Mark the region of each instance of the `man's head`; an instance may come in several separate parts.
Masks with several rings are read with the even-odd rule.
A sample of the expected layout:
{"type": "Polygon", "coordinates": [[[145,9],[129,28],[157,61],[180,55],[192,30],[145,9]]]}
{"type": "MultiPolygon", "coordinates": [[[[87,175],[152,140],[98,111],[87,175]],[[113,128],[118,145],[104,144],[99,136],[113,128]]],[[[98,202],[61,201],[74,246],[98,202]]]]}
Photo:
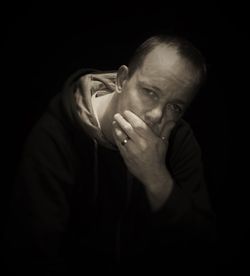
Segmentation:
{"type": "Polygon", "coordinates": [[[197,49],[192,46],[189,42],[181,38],[161,36],[156,36],[148,39],[137,49],[128,66],[123,65],[118,69],[117,84],[118,99],[117,108],[117,112],[121,113],[128,109],[135,113],[157,132],[159,132],[165,120],[172,120],[177,121],[181,116],[195,95],[204,79],[206,74],[206,68],[203,58],[197,49]]]}
{"type": "Polygon", "coordinates": [[[141,44],[136,50],[129,62],[128,69],[129,67],[129,77],[133,76],[136,70],[142,66],[145,59],[148,54],[155,48],[160,45],[165,45],[176,49],[176,53],[182,58],[190,63],[195,68],[195,73],[194,77],[197,77],[196,87],[193,87],[198,89],[201,84],[203,83],[206,78],[206,66],[205,61],[201,53],[188,41],[183,38],[175,36],[158,35],[151,37],[141,44]]]}

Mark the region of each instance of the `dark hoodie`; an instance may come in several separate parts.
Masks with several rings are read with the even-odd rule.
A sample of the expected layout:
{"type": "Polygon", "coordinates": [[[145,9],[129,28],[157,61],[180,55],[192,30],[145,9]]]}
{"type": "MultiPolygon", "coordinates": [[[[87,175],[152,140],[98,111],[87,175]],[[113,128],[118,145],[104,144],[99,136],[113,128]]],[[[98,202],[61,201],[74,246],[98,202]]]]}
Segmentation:
{"type": "Polygon", "coordinates": [[[166,164],[175,182],[173,191],[164,206],[156,212],[152,212],[142,184],[129,173],[118,150],[107,141],[98,127],[91,103],[91,95],[96,92],[100,95],[112,92],[116,72],[106,73],[87,69],[79,71],[68,80],[62,93],[58,94],[51,102],[48,109],[32,130],[25,145],[16,184],[13,190],[10,216],[6,236],[9,260],[11,269],[19,272],[32,271],[34,275],[54,275],[58,274],[75,275],[79,272],[108,272],[115,271],[116,276],[132,269],[139,272],[178,269],[178,264],[189,265],[206,260],[210,256],[204,252],[213,244],[214,232],[214,216],[211,209],[203,176],[200,149],[189,126],[184,120],[180,120],[172,132],[170,138],[166,164]],[[51,274],[46,274],[49,270],[51,274]]]}

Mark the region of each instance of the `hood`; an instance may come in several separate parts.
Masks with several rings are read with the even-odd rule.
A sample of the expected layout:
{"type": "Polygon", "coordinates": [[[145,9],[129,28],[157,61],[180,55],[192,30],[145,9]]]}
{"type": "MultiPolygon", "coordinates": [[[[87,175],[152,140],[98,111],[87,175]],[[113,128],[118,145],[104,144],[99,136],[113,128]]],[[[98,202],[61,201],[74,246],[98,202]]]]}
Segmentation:
{"type": "MultiPolygon", "coordinates": [[[[58,119],[64,121],[62,122],[77,139],[72,141],[76,142],[83,141],[83,143],[77,144],[79,150],[86,150],[86,146],[90,145],[85,143],[86,133],[90,137],[93,142],[93,146],[90,150],[93,154],[93,194],[91,195],[91,199],[94,212],[99,211],[99,200],[101,197],[100,185],[99,170],[100,159],[99,158],[99,143],[115,151],[115,154],[120,154],[117,148],[109,143],[102,133],[95,115],[92,104],[92,96],[96,93],[100,97],[109,93],[114,93],[115,91],[117,72],[115,71],[103,72],[92,69],[83,69],[70,76],[64,85],[63,91],[55,99],[55,106],[58,99],[60,103],[57,108],[61,115],[58,119]],[[83,135],[81,138],[81,132],[83,135]]],[[[134,179],[130,172],[126,168],[126,187],[125,196],[126,198],[124,202],[115,226],[115,257],[119,263],[121,251],[120,245],[121,239],[121,225],[122,217],[129,207],[134,179]]],[[[98,234],[94,228],[94,240],[90,240],[89,242],[95,244],[98,239],[98,234]]],[[[108,154],[106,150],[104,154],[108,154]]],[[[126,165],[122,163],[124,167],[126,165]]]]}
{"type": "Polygon", "coordinates": [[[94,140],[103,145],[110,148],[114,149],[114,146],[106,139],[101,130],[98,123],[93,107],[91,98],[95,94],[100,97],[109,93],[114,93],[115,89],[116,80],[117,72],[115,71],[104,72],[91,70],[92,69],[86,69],[78,72],[71,76],[65,85],[63,96],[64,107],[67,109],[68,113],[73,120],[77,125],[79,127],[94,140]]]}

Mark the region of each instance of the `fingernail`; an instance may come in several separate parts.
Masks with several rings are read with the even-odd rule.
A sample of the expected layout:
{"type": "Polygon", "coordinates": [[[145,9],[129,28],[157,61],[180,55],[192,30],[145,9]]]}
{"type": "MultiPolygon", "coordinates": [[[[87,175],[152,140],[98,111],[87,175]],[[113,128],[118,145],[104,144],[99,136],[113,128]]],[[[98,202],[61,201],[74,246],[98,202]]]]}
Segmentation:
{"type": "Polygon", "coordinates": [[[117,118],[119,115],[119,113],[116,113],[114,116],[114,118],[117,118]]]}
{"type": "Polygon", "coordinates": [[[117,136],[120,136],[122,134],[120,130],[117,128],[114,129],[114,130],[117,136]]]}

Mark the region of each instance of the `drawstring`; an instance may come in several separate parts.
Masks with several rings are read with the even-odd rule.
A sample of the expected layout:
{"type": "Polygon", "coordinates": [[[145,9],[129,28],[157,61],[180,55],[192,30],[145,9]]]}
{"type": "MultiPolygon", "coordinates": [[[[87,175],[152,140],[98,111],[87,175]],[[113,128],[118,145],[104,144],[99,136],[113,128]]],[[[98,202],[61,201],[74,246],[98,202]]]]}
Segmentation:
{"type": "Polygon", "coordinates": [[[95,208],[97,204],[98,190],[99,176],[98,169],[99,171],[98,162],[98,144],[95,138],[94,141],[94,184],[93,199],[93,203],[95,208]]]}
{"type": "MultiPolygon", "coordinates": [[[[124,214],[122,214],[118,221],[116,231],[116,257],[118,264],[120,264],[121,258],[121,226],[123,215],[124,214]]],[[[126,188],[127,186],[126,193],[126,200],[125,204],[124,213],[128,210],[130,202],[131,196],[132,187],[133,183],[133,178],[132,173],[131,175],[127,169],[126,171],[126,188]]]]}
{"type": "Polygon", "coordinates": [[[128,210],[130,202],[132,189],[133,181],[133,176],[128,170],[127,168],[126,175],[127,191],[126,203],[125,210],[126,211],[128,210]]]}
{"type": "Polygon", "coordinates": [[[118,264],[120,264],[121,258],[121,219],[120,217],[117,224],[116,233],[116,259],[118,264]]]}

